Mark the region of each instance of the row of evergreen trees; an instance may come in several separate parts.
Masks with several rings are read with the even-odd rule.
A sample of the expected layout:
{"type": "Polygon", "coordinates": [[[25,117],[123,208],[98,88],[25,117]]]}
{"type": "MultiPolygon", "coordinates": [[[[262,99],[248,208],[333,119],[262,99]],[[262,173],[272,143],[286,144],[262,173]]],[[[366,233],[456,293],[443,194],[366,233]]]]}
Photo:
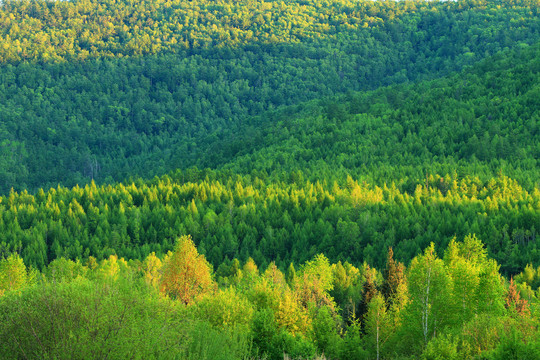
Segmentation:
{"type": "Polygon", "coordinates": [[[444,176],[430,175],[412,187],[412,192],[402,190],[394,183],[371,184],[348,177],[335,182],[304,180],[301,171],[292,172],[284,181],[254,176],[239,176],[229,172],[199,171],[192,168],[146,182],[139,180],[129,184],[67,188],[59,187],[35,194],[11,192],[8,196],[0,197],[0,252],[5,255],[14,252],[20,253],[26,264],[38,269],[44,269],[49,262],[61,257],[83,261],[91,256],[100,260],[116,255],[130,259],[143,259],[152,252],[162,255],[172,249],[177,236],[190,234],[201,251],[215,267],[236,257],[245,262],[251,256],[261,266],[266,267],[272,260],[282,268],[292,262],[301,263],[322,252],[333,261],[366,262],[378,267],[383,267],[385,249],[393,247],[397,258],[406,263],[433,241],[439,251],[445,248],[453,237],[475,233],[485,241],[489,254],[500,263],[504,274],[516,274],[528,264],[540,262],[540,239],[537,228],[540,221],[540,190],[536,187],[528,191],[517,182],[503,175],[483,181],[477,177],[459,177],[456,173],[444,176]]]}

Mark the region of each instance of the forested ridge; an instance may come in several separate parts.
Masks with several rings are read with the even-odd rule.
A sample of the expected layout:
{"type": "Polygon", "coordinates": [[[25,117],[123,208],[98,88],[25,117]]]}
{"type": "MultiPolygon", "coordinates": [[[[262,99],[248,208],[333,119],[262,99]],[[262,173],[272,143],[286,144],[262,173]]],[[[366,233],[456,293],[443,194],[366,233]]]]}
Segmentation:
{"type": "Polygon", "coordinates": [[[217,2],[39,1],[6,1],[0,9],[2,39],[0,71],[0,151],[2,155],[0,190],[6,195],[10,189],[35,191],[39,188],[89,183],[93,179],[99,183],[124,180],[131,175],[150,177],[194,165],[220,139],[231,142],[252,117],[283,106],[352,91],[374,89],[380,86],[441,77],[506,49],[535,44],[539,37],[538,4],[526,1],[432,2],[372,2],[217,2]],[[245,35],[234,37],[233,43],[206,40],[195,46],[192,40],[234,33],[233,28],[245,35]],[[143,38],[161,49],[147,50],[141,45],[130,46],[143,38]],[[187,48],[181,44],[183,36],[190,44],[187,48]]]}
{"type": "MultiPolygon", "coordinates": [[[[389,41],[412,47],[430,38],[429,47],[431,51],[445,52],[452,57],[464,53],[460,47],[479,42],[491,53],[508,46],[514,41],[521,41],[537,35],[527,33],[539,31],[537,20],[538,4],[535,0],[435,2],[416,1],[382,2],[339,0],[335,1],[232,1],[228,0],[214,1],[198,0],[183,2],[178,0],[142,1],[137,2],[108,0],[92,1],[85,0],[67,1],[6,1],[2,3],[1,21],[5,24],[2,30],[1,62],[35,61],[42,62],[59,62],[92,57],[120,57],[162,53],[177,53],[184,49],[215,48],[233,48],[259,43],[310,43],[322,40],[361,40],[363,34],[376,41],[389,41]],[[453,45],[443,49],[440,44],[450,40],[457,40],[453,45]],[[491,38],[497,42],[484,41],[491,38]],[[409,33],[414,29],[420,32],[409,33]]],[[[472,47],[464,57],[476,56],[472,47]]]]}
{"type": "Polygon", "coordinates": [[[221,167],[239,172],[247,170],[273,174],[301,169],[312,180],[324,175],[327,179],[339,173],[342,177],[348,174],[370,181],[386,182],[390,179],[410,179],[409,183],[403,183],[404,189],[411,193],[419,180],[431,173],[450,173],[455,170],[461,175],[474,174],[485,178],[494,177],[500,170],[517,179],[531,189],[538,186],[540,149],[540,102],[540,44],[495,56],[452,76],[413,84],[384,87],[370,92],[358,92],[303,104],[264,115],[270,119],[265,126],[245,126],[245,135],[238,133],[232,141],[228,139],[214,143],[211,152],[199,159],[198,166],[221,167]]]}
{"type": "Polygon", "coordinates": [[[107,0],[89,1],[7,0],[0,4],[0,358],[11,359],[480,359],[540,359],[540,130],[540,25],[537,1],[363,1],[333,0],[253,1],[107,0]]]}

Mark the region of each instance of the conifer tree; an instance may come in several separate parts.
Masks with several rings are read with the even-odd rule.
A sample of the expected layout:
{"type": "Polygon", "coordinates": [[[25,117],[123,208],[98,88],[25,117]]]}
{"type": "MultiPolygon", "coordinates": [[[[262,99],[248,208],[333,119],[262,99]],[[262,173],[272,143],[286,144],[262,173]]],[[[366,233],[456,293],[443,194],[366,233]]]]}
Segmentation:
{"type": "Polygon", "coordinates": [[[200,296],[213,290],[214,284],[211,275],[211,267],[203,255],[198,254],[197,250],[190,236],[182,236],[178,241],[174,251],[164,262],[160,286],[161,292],[186,304],[190,304],[200,296]]]}
{"type": "Polygon", "coordinates": [[[242,268],[244,277],[249,279],[252,280],[258,276],[259,275],[258,268],[254,260],[253,260],[250,256],[242,268]]]}
{"type": "Polygon", "coordinates": [[[394,260],[393,255],[393,251],[392,247],[389,247],[387,258],[387,262],[386,267],[384,273],[384,280],[382,288],[382,294],[386,300],[389,306],[392,302],[392,298],[400,285],[404,280],[404,267],[402,263],[398,263],[394,260]]]}
{"type": "Polygon", "coordinates": [[[294,286],[296,279],[296,272],[294,266],[295,265],[291,262],[287,270],[286,277],[286,281],[289,286],[289,287],[294,288],[294,286]]]}
{"type": "Polygon", "coordinates": [[[369,304],[372,299],[377,293],[377,289],[374,278],[373,272],[368,264],[366,269],[365,276],[365,280],[363,286],[362,292],[363,296],[359,311],[360,311],[359,315],[363,318],[367,314],[369,304]]]}

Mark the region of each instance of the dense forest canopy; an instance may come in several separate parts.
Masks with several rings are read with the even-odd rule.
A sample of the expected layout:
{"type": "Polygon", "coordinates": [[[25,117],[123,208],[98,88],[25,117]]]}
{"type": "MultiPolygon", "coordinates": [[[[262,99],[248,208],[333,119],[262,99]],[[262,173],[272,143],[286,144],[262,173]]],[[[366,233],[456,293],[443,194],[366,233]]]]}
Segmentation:
{"type": "MultiPolygon", "coordinates": [[[[374,89],[380,86],[439,77],[473,64],[502,50],[535,44],[540,34],[536,2],[448,2],[341,1],[327,2],[242,2],[74,1],[70,2],[30,1],[12,1],[1,7],[0,50],[0,150],[1,155],[0,191],[6,195],[11,188],[35,192],[38,188],[89,183],[93,179],[99,183],[124,180],[133,174],[148,178],[182,167],[208,166],[199,159],[220,139],[226,148],[256,115],[264,125],[273,118],[267,112],[285,105],[291,105],[351,91],[374,89]],[[229,43],[201,39],[233,33],[238,32],[229,43]],[[142,39],[160,48],[143,50],[142,39]],[[179,45],[185,36],[189,46],[179,45]],[[260,15],[263,20],[247,20],[260,15]]],[[[481,144],[485,133],[481,126],[476,134],[481,144]]],[[[221,165],[221,159],[212,159],[211,166],[221,165]]]]}
{"type": "MultiPolygon", "coordinates": [[[[1,251],[5,254],[20,251],[26,263],[40,269],[56,258],[83,259],[91,255],[101,260],[112,254],[142,259],[151,252],[163,254],[170,250],[177,236],[189,234],[214,266],[236,257],[244,261],[251,255],[261,266],[273,261],[283,268],[290,261],[301,262],[322,251],[333,261],[370,261],[371,265],[382,266],[386,247],[393,246],[398,258],[406,263],[433,240],[441,249],[454,237],[474,233],[485,240],[490,255],[500,262],[504,274],[516,274],[528,264],[540,261],[537,231],[540,223],[538,199],[540,144],[539,120],[540,44],[503,52],[449,77],[412,84],[403,84],[323,99],[266,112],[227,130],[209,136],[197,145],[182,143],[187,159],[177,159],[176,165],[190,164],[221,169],[207,178],[196,170],[174,172],[154,183],[137,182],[103,187],[57,188],[31,195],[26,192],[7,194],[0,203],[3,210],[1,251]],[[239,188],[253,188],[245,194],[239,188]],[[110,198],[116,192],[122,200],[110,198]]],[[[111,148],[104,147],[108,157],[115,150],[126,160],[131,147],[136,146],[145,153],[150,151],[132,138],[111,148]]],[[[104,166],[97,157],[87,156],[87,171],[97,178],[104,166]]],[[[110,165],[121,169],[126,177],[136,174],[139,168],[127,161],[126,169],[109,157],[110,165]]],[[[75,136],[71,143],[76,146],[92,132],[76,133],[72,123],[64,129],[75,136]]],[[[7,141],[5,151],[13,154],[3,159],[19,166],[14,144],[7,141]]],[[[37,169],[47,163],[48,153],[40,153],[31,158],[37,169]]],[[[63,141],[61,134],[52,134],[41,141],[46,146],[63,141]]],[[[163,158],[176,150],[155,153],[164,172],[163,158]]],[[[117,121],[109,121],[114,136],[122,130],[117,121]]],[[[154,137],[167,147],[166,135],[154,137]]],[[[106,143],[105,138],[95,138],[96,146],[106,143]]],[[[42,179],[46,176],[35,169],[34,176],[42,179]]],[[[97,115],[90,107],[87,116],[97,115]]],[[[134,127],[134,123],[125,122],[125,127],[134,127]]]]}
{"type": "Polygon", "coordinates": [[[109,0],[87,1],[11,0],[0,2],[0,359],[170,358],[189,359],[434,359],[535,360],[540,358],[540,25],[538,0],[404,1],[297,0],[289,1],[215,0],[109,0]]]}
{"type": "Polygon", "coordinates": [[[444,176],[430,175],[417,185],[411,194],[399,190],[394,182],[379,185],[359,182],[350,177],[343,179],[343,185],[323,180],[314,183],[304,180],[301,171],[292,172],[285,182],[251,176],[241,177],[230,172],[190,171],[181,171],[147,183],[140,180],[133,183],[97,187],[93,184],[71,189],[60,187],[45,192],[41,190],[34,196],[24,192],[0,198],[0,249],[5,255],[15,251],[21,254],[26,264],[41,269],[56,258],[85,259],[92,256],[100,260],[114,254],[131,259],[142,259],[152,252],[162,255],[171,250],[177,236],[190,234],[201,251],[215,267],[236,257],[243,261],[252,256],[262,267],[273,261],[283,269],[291,262],[302,262],[322,251],[333,261],[361,262],[365,260],[377,267],[383,267],[385,250],[390,246],[394,247],[397,259],[407,263],[432,241],[442,250],[453,237],[474,233],[483,239],[491,256],[500,262],[502,271],[509,276],[519,272],[529,263],[537,264],[540,260],[540,237],[538,231],[540,220],[540,190],[537,186],[530,192],[522,188],[517,182],[502,175],[484,182],[477,177],[458,178],[456,173],[444,176]]]}
{"type": "MultiPolygon", "coordinates": [[[[488,44],[486,50],[492,53],[510,45],[514,41],[521,41],[532,36],[526,32],[538,32],[538,24],[533,21],[537,15],[538,2],[533,0],[433,2],[421,1],[352,1],[348,0],[328,1],[238,1],[224,0],[216,1],[196,0],[187,2],[179,0],[158,0],[128,1],[100,0],[50,1],[44,0],[8,1],[1,6],[0,18],[4,26],[1,31],[0,60],[4,62],[36,61],[45,62],[60,62],[78,59],[120,57],[164,53],[176,53],[186,49],[229,49],[253,44],[294,43],[315,43],[323,40],[362,39],[361,35],[372,32],[376,40],[388,40],[413,47],[434,34],[459,41],[448,48],[442,49],[439,43],[430,44],[431,50],[444,51],[453,57],[462,53],[463,40],[472,36],[477,43],[495,35],[498,45],[488,44]],[[485,26],[484,21],[496,26],[485,26]]],[[[474,49],[467,49],[472,53],[462,55],[475,57],[474,49]]]]}
{"type": "Polygon", "coordinates": [[[401,358],[443,359],[538,359],[540,346],[538,334],[538,294],[531,287],[540,285],[540,270],[529,265],[515,280],[505,281],[497,271],[498,263],[488,257],[481,241],[470,234],[461,240],[452,240],[442,252],[436,252],[432,243],[406,266],[394,259],[392,249],[388,250],[384,267],[380,271],[366,264],[331,262],[321,253],[300,264],[290,263],[285,273],[272,263],[263,268],[252,259],[223,264],[214,273],[189,236],[179,237],[172,252],[160,257],[152,253],[142,260],[128,260],[112,255],[101,261],[91,258],[84,262],[56,259],[40,272],[27,267],[17,254],[0,261],[0,351],[2,358],[105,358],[260,359],[340,359],[355,360],[401,358]]]}
{"type": "Polygon", "coordinates": [[[244,137],[239,133],[232,142],[227,139],[213,144],[211,153],[199,160],[199,166],[218,166],[240,172],[246,169],[274,174],[281,170],[290,171],[300,168],[314,181],[324,173],[327,179],[336,173],[347,174],[381,183],[409,177],[412,182],[403,184],[405,190],[412,193],[417,182],[430,173],[449,173],[456,171],[463,176],[469,174],[491,178],[501,171],[513,176],[530,189],[539,186],[540,132],[540,43],[531,47],[525,46],[516,51],[492,57],[456,75],[409,85],[390,86],[369,92],[351,93],[335,98],[325,99],[265,115],[272,119],[266,127],[251,127],[244,137]]]}

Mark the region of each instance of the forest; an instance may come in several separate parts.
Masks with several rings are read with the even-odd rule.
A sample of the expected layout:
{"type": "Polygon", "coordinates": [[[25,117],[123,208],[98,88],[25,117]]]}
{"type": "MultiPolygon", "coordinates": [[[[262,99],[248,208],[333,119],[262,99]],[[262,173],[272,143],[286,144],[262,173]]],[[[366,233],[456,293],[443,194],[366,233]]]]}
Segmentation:
{"type": "Polygon", "coordinates": [[[317,0],[268,1],[196,0],[96,0],[4,0],[0,5],[0,357],[4,359],[440,359],[540,359],[540,25],[538,0],[383,1],[317,0]]]}
{"type": "MultiPolygon", "coordinates": [[[[5,1],[0,12],[0,75],[0,193],[7,194],[11,188],[34,192],[41,188],[82,185],[95,181],[100,184],[126,180],[131,176],[150,178],[181,168],[219,166],[222,159],[202,163],[201,158],[212,152],[217,141],[235,144],[237,134],[244,134],[255,116],[261,119],[255,130],[268,123],[276,109],[319,99],[333,107],[332,97],[349,92],[373,90],[381,86],[403,83],[414,83],[446,76],[502,51],[519,50],[535,44],[540,38],[537,3],[526,1],[461,1],[457,2],[391,1],[289,1],[285,2],[227,1],[110,1],[54,1],[32,0],[28,1],[5,1]],[[142,39],[160,48],[143,50],[142,39]],[[227,32],[232,40],[214,41],[227,32]]],[[[482,143],[485,131],[482,125],[475,134],[482,143]]],[[[475,87],[474,78],[465,83],[475,87]]]]}
{"type": "Polygon", "coordinates": [[[419,358],[426,359],[538,359],[540,352],[538,325],[538,301],[531,287],[540,285],[540,268],[529,266],[509,281],[500,276],[497,261],[488,257],[482,241],[468,234],[463,240],[453,239],[439,256],[432,242],[406,266],[394,259],[392,248],[388,251],[384,267],[379,270],[367,264],[333,263],[321,253],[301,264],[290,263],[284,273],[272,262],[262,268],[250,257],[244,262],[234,259],[229,266],[222,266],[215,272],[188,235],[178,238],[172,251],[161,257],[152,252],[142,260],[126,260],[115,255],[98,262],[93,256],[84,262],[57,258],[40,272],[26,266],[17,254],[0,261],[0,338],[0,353],[4,359],[35,358],[87,358],[270,359],[304,359],[308,358],[345,359],[419,358]]]}

